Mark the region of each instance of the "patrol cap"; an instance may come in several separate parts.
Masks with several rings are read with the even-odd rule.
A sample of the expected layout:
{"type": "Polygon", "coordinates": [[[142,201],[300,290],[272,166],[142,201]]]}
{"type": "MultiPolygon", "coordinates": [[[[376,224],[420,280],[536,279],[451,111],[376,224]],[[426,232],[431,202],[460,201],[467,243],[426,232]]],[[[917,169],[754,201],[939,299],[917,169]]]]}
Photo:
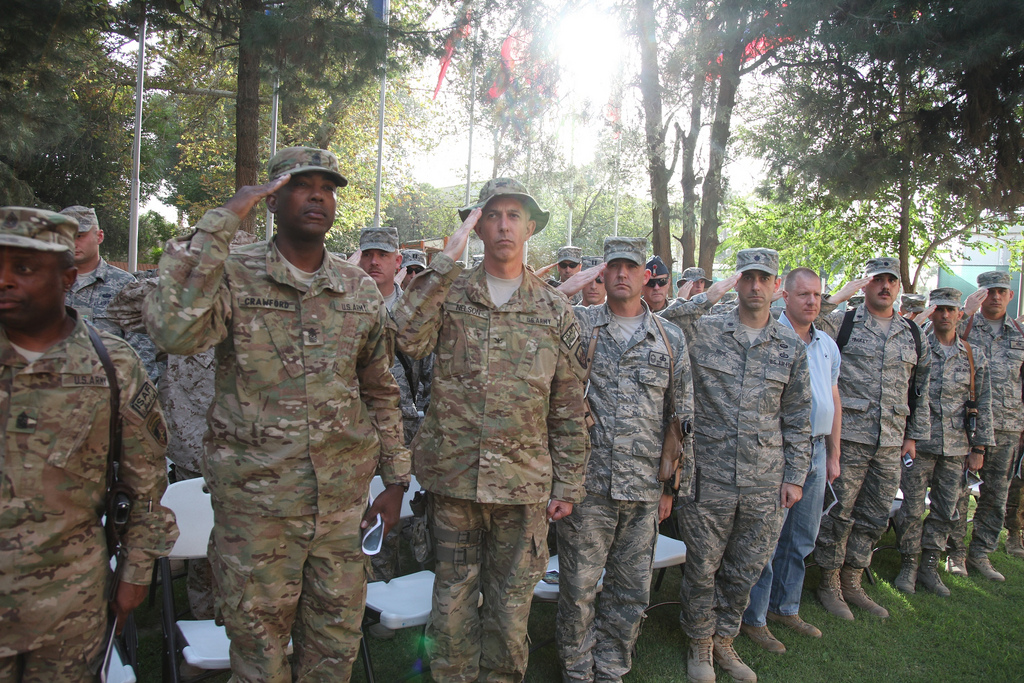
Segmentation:
{"type": "Polygon", "coordinates": [[[861,294],[855,294],[849,298],[848,302],[848,306],[853,307],[863,304],[865,299],[865,295],[861,294]]]}
{"type": "Polygon", "coordinates": [[[278,151],[270,160],[268,166],[268,175],[271,180],[288,173],[295,175],[310,172],[320,172],[332,178],[338,187],[343,187],[347,185],[347,180],[340,174],[338,160],[335,154],[327,150],[307,147],[290,147],[278,151]]]}
{"type": "Polygon", "coordinates": [[[626,259],[640,265],[650,267],[645,263],[647,244],[647,240],[642,238],[618,237],[614,236],[604,238],[604,262],[608,263],[616,259],[626,259]]]}
{"type": "Polygon", "coordinates": [[[924,295],[911,293],[902,295],[901,300],[901,309],[908,312],[922,312],[926,306],[926,298],[924,295]]]}
{"type": "Polygon", "coordinates": [[[678,286],[687,281],[694,282],[703,280],[707,284],[713,284],[712,280],[706,277],[706,274],[703,268],[697,267],[691,267],[684,270],[680,278],[676,284],[678,286]]]}
{"type": "Polygon", "coordinates": [[[998,271],[988,271],[977,275],[977,281],[978,287],[986,289],[995,288],[1002,288],[1011,289],[1011,279],[1008,272],[998,271]]]}
{"type": "Polygon", "coordinates": [[[932,290],[929,294],[929,305],[934,306],[948,306],[960,309],[961,305],[962,292],[952,287],[944,287],[932,290]]]}
{"type": "MultiPolygon", "coordinates": [[[[663,275],[669,275],[669,271],[667,267],[659,256],[656,255],[647,261],[646,266],[646,270],[650,272],[652,277],[657,277],[663,275]]],[[[645,241],[645,247],[646,245],[646,239],[645,241]]]]}
{"type": "Polygon", "coordinates": [[[582,261],[582,249],[578,247],[568,246],[564,246],[558,249],[556,263],[569,262],[575,265],[580,265],[582,261]]]}
{"type": "Polygon", "coordinates": [[[367,227],[361,229],[359,249],[364,251],[369,250],[378,250],[390,253],[398,251],[399,245],[399,238],[397,229],[392,227],[367,227]]]}
{"type": "Polygon", "coordinates": [[[779,257],[778,252],[772,249],[764,248],[751,248],[740,250],[737,255],[737,272],[741,273],[752,270],[757,270],[768,274],[777,277],[778,273],[779,257]]]}
{"type": "Polygon", "coordinates": [[[54,252],[73,251],[79,224],[76,219],[67,215],[42,209],[10,206],[0,209],[0,245],[41,251],[54,252]]]}
{"type": "Polygon", "coordinates": [[[865,271],[865,277],[871,278],[880,274],[890,274],[899,279],[900,277],[900,263],[898,259],[888,257],[872,258],[866,262],[865,271]]]}
{"type": "Polygon", "coordinates": [[[588,269],[600,265],[604,262],[604,258],[600,256],[583,256],[581,260],[582,269],[588,269]]]}
{"type": "Polygon", "coordinates": [[[421,250],[415,249],[405,249],[400,251],[403,258],[402,267],[415,266],[419,266],[423,268],[427,267],[426,253],[421,250]]]}
{"type": "Polygon", "coordinates": [[[457,210],[461,220],[465,221],[472,210],[478,208],[483,208],[494,197],[509,196],[520,200],[529,211],[531,220],[536,222],[535,234],[540,232],[546,225],[550,216],[549,212],[543,211],[535,199],[529,193],[524,185],[515,179],[504,177],[499,177],[487,181],[481,188],[477,202],[457,210]]]}
{"type": "Polygon", "coordinates": [[[94,228],[98,228],[98,221],[95,209],[79,205],[75,205],[64,208],[60,212],[61,214],[72,217],[78,221],[78,233],[86,233],[94,228]]]}

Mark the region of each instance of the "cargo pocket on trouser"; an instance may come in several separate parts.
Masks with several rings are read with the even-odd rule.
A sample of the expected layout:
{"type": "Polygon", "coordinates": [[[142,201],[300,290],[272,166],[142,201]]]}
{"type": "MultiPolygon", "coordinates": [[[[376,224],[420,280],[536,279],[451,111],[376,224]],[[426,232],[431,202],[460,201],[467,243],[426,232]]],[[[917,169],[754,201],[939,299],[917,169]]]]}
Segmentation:
{"type": "Polygon", "coordinates": [[[246,587],[250,581],[251,571],[247,572],[240,571],[221,558],[212,546],[212,541],[209,556],[215,587],[215,614],[216,624],[225,625],[229,620],[235,624],[238,614],[242,613],[241,606],[246,587]]]}

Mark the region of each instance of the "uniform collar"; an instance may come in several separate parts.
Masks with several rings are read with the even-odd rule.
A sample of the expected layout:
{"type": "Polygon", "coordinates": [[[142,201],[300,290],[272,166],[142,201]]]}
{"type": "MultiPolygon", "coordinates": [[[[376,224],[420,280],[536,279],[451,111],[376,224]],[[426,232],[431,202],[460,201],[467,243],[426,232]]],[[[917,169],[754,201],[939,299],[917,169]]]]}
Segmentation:
{"type": "MultiPolygon", "coordinates": [[[[56,343],[38,359],[31,363],[31,373],[89,375],[93,373],[95,353],[86,325],[73,308],[66,307],[67,313],[75,319],[75,325],[68,337],[56,343]]],[[[26,360],[13,346],[1,327],[0,329],[0,365],[13,367],[20,371],[30,364],[26,360]]]]}
{"type": "MultiPolygon", "coordinates": [[[[524,267],[522,283],[502,309],[511,312],[525,312],[535,310],[537,298],[536,293],[539,288],[548,288],[546,284],[524,267]]],[[[467,296],[471,301],[489,309],[497,309],[491,298],[484,267],[482,262],[478,267],[471,269],[468,274],[468,281],[466,287],[467,296]]]]}
{"type": "MultiPolygon", "coordinates": [[[[344,293],[345,289],[338,275],[340,259],[325,249],[324,260],[315,275],[305,295],[314,296],[325,290],[330,290],[339,294],[344,293]]],[[[276,238],[266,242],[266,267],[268,276],[275,281],[301,291],[299,284],[295,280],[288,268],[287,262],[277,247],[276,238]]]]}
{"type": "Polygon", "coordinates": [[[101,256],[97,267],[91,272],[79,275],[71,288],[73,293],[98,281],[102,282],[107,280],[109,271],[112,267],[101,256]]]}
{"type": "MultiPolygon", "coordinates": [[[[769,314],[767,324],[755,339],[749,346],[753,346],[778,336],[778,328],[780,324],[774,317],[769,314]]],[[[738,342],[740,338],[736,337],[736,333],[740,328],[738,305],[724,314],[726,331],[731,332],[738,342]]]]}

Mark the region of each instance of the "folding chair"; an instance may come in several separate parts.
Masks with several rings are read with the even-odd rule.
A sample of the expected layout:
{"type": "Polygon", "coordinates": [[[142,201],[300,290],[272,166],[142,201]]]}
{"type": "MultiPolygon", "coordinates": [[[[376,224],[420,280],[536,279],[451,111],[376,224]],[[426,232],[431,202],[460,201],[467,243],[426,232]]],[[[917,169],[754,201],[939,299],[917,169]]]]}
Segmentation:
{"type": "Polygon", "coordinates": [[[684,541],[660,534],[659,533],[656,543],[653,569],[659,570],[654,589],[655,591],[659,590],[667,568],[674,566],[682,566],[686,561],[686,555],[687,549],[684,541]]]}
{"type": "Polygon", "coordinates": [[[105,675],[103,679],[108,683],[136,683],[137,679],[133,667],[125,662],[121,650],[120,643],[115,639],[110,655],[103,672],[105,675]]]}

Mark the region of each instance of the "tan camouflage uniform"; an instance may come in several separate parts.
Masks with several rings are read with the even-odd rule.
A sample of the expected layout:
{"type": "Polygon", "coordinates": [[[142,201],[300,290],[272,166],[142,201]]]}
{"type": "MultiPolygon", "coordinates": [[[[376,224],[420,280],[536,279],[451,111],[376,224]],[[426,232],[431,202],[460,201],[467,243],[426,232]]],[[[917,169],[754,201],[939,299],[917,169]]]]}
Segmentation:
{"type": "Polygon", "coordinates": [[[420,484],[432,494],[428,513],[436,543],[434,606],[427,634],[432,653],[431,670],[435,681],[522,681],[527,659],[526,626],[533,589],[547,563],[545,508],[551,498],[575,503],[583,497],[583,477],[589,445],[583,421],[579,327],[566,301],[529,272],[524,272],[522,286],[502,308],[494,308],[482,266],[461,275],[463,269],[442,252],[412,283],[394,309],[400,350],[415,358],[436,351],[431,402],[424,422],[413,443],[415,473],[420,484]],[[478,594],[483,592],[483,609],[477,610],[478,594]]]}
{"type": "MultiPolygon", "coordinates": [[[[930,387],[931,437],[916,444],[917,455],[912,468],[903,468],[900,486],[905,498],[894,519],[901,554],[916,556],[921,550],[943,552],[957,521],[956,505],[963,489],[965,462],[971,447],[964,425],[965,402],[969,397],[971,369],[963,343],[956,338],[956,354],[949,356],[931,331],[924,336],[931,353],[930,387]],[[928,516],[921,522],[926,509],[926,495],[930,502],[928,516]]],[[[972,346],[978,414],[977,427],[973,445],[990,446],[995,444],[992,422],[992,397],[988,364],[983,351],[972,346]]]]}
{"type": "MultiPolygon", "coordinates": [[[[0,488],[0,664],[0,680],[14,680],[15,655],[32,652],[25,681],[79,681],[91,678],[86,661],[100,656],[109,616],[104,590],[111,573],[101,517],[104,513],[109,432],[109,393],[106,375],[80,318],[70,335],[30,364],[14,349],[0,328],[0,409],[5,427],[0,488]]],[[[136,585],[149,585],[155,558],[168,552],[177,536],[173,513],[158,504],[166,487],[163,454],[167,433],[155,388],[149,381],[137,354],[121,339],[104,333],[100,334],[117,371],[124,428],[120,476],[136,493],[125,543],[129,550],[123,580],[136,585]]]]}
{"type": "MultiPolygon", "coordinates": [[[[959,507],[961,514],[951,539],[953,551],[962,553],[968,550],[971,557],[986,557],[997,548],[999,538],[1007,513],[1015,519],[1017,511],[1007,503],[1013,463],[1021,432],[1024,427],[1024,402],[1022,398],[1022,382],[1024,378],[1024,339],[1008,315],[995,335],[980,310],[974,315],[970,331],[966,338],[973,348],[984,353],[989,360],[995,437],[995,446],[986,449],[983,466],[979,473],[983,483],[974,516],[972,538],[969,549],[965,548],[968,492],[963,493],[959,507]]],[[[963,334],[967,321],[960,322],[959,334],[963,334]]],[[[1012,518],[1007,526],[1011,529],[1012,518]]]]}
{"type": "Polygon", "coordinates": [[[692,639],[736,637],[752,588],[775,549],[782,526],[781,487],[783,483],[802,486],[811,461],[811,389],[805,346],[792,330],[771,317],[752,345],[739,330],[739,316],[736,308],[722,315],[698,317],[710,308],[703,292],[689,301],[676,300],[661,314],[686,332],[694,387],[694,435],[695,469],[687,491],[681,490],[678,512],[688,553],[680,590],[682,630],[692,639]]]}
{"type": "MultiPolygon", "coordinates": [[[[839,569],[845,564],[857,570],[870,566],[873,549],[888,525],[890,508],[899,487],[902,467],[900,450],[905,438],[920,441],[930,438],[929,385],[930,352],[922,338],[924,352],[920,358],[910,328],[911,322],[894,313],[888,335],[884,334],[880,325],[863,306],[857,307],[850,339],[842,351],[842,365],[838,385],[842,406],[842,432],[839,477],[832,483],[838,501],[822,520],[814,554],[815,562],[825,570],[839,569]],[[914,415],[910,415],[908,396],[911,373],[917,367],[916,383],[921,392],[914,415]]],[[[821,314],[814,324],[836,339],[845,311],[833,311],[835,305],[823,301],[821,314]]]]}
{"type": "Polygon", "coordinates": [[[586,472],[586,498],[574,507],[572,514],[557,522],[559,559],[559,597],[556,638],[566,681],[618,681],[631,669],[633,646],[649,599],[653,557],[658,525],[658,505],[663,487],[657,478],[669,407],[668,392],[671,385],[680,418],[692,423],[693,399],[689,360],[682,332],[669,322],[662,323],[672,344],[675,375],[670,381],[669,350],[645,303],[645,319],[625,347],[607,330],[611,315],[607,305],[574,308],[582,329],[581,346],[587,348],[594,328],[599,330],[591,371],[588,397],[596,424],[591,430],[591,453],[586,472]],[[598,600],[596,587],[605,569],[604,587],[598,600]]]}
{"type": "Polygon", "coordinates": [[[366,589],[359,526],[371,478],[378,470],[386,484],[408,482],[409,456],[402,444],[397,388],[390,373],[392,347],[387,314],[375,283],[359,269],[327,253],[308,290],[294,280],[273,240],[227,251],[240,220],[228,209],[214,209],[203,217],[192,236],[168,242],[160,264],[160,287],[146,299],[145,319],[155,343],[170,354],[195,354],[215,346],[217,374],[203,469],[212,497],[215,515],[210,557],[217,581],[218,607],[231,638],[233,680],[347,680],[356,654],[366,589]],[[290,636],[296,652],[290,668],[284,654],[290,636]]]}

